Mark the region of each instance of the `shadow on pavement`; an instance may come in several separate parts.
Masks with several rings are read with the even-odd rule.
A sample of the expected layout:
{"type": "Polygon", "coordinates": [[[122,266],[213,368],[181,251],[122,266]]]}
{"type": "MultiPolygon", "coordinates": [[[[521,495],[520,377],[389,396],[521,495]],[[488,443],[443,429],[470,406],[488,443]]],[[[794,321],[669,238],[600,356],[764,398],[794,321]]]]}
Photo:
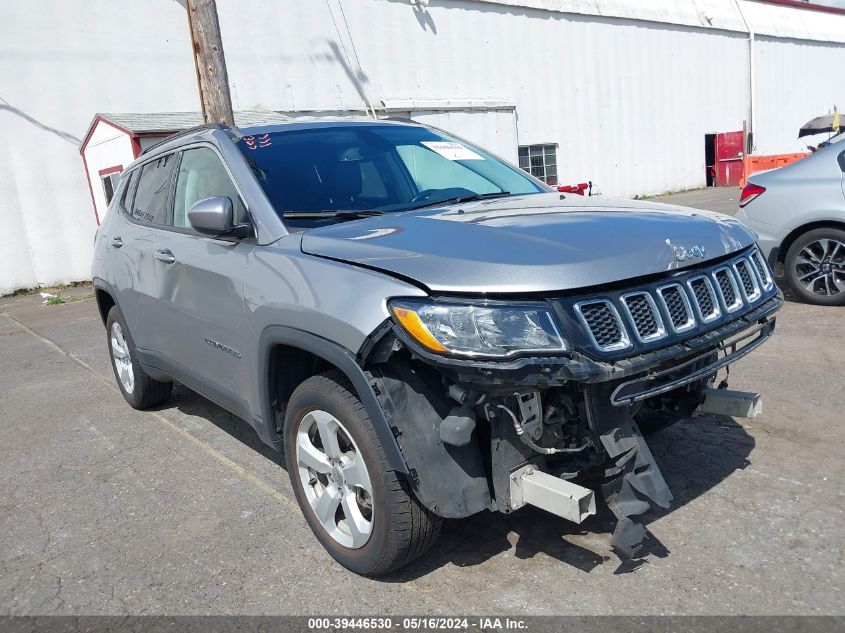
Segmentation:
{"type": "MultiPolygon", "coordinates": [[[[461,567],[476,565],[513,548],[513,556],[522,559],[529,559],[539,555],[549,556],[587,573],[602,564],[616,565],[615,574],[627,573],[642,565],[671,554],[669,549],[649,532],[644,543],[643,557],[621,561],[610,550],[610,539],[616,520],[598,493],[597,514],[580,525],[570,523],[538,509],[526,507],[509,516],[488,511],[460,521],[446,521],[443,536],[427,556],[384,580],[391,582],[401,582],[422,576],[448,563],[461,567]]],[[[755,446],[755,440],[732,418],[721,416],[704,416],[691,420],[686,420],[648,437],[647,441],[673,494],[674,499],[670,508],[642,515],[646,525],[683,506],[716,486],[734,472],[749,465],[748,457],[755,446]]]]}
{"type": "MultiPolygon", "coordinates": [[[[441,538],[430,552],[407,567],[380,580],[387,582],[403,582],[421,577],[445,565],[471,568],[512,549],[517,559],[531,559],[537,556],[547,556],[587,573],[604,564],[616,565],[615,574],[628,573],[643,565],[670,554],[669,549],[648,531],[641,557],[621,561],[610,550],[610,537],[616,521],[599,492],[597,496],[597,514],[580,525],[568,522],[536,508],[526,507],[509,516],[486,511],[465,519],[445,521],[441,538]]],[[[642,522],[646,525],[688,503],[716,486],[735,471],[743,469],[750,463],[748,458],[755,445],[754,439],[732,418],[721,416],[703,416],[692,420],[686,420],[648,437],[648,442],[674,498],[670,508],[642,515],[642,522]]],[[[249,425],[181,385],[175,385],[171,404],[187,415],[202,417],[272,462],[284,468],[284,457],[263,443],[249,425]]]]}
{"type": "Polygon", "coordinates": [[[285,466],[284,456],[262,442],[258,435],[249,424],[220,407],[214,403],[179,383],[175,383],[171,399],[164,404],[160,409],[165,410],[175,406],[179,411],[187,415],[201,417],[212,423],[220,429],[267,459],[284,468],[285,466]]]}

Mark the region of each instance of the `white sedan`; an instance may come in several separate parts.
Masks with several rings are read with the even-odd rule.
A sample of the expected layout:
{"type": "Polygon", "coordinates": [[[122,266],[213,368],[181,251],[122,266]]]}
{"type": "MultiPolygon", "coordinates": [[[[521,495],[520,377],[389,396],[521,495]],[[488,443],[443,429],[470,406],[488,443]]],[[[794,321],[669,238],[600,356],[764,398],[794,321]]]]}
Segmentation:
{"type": "Polygon", "coordinates": [[[798,296],[808,302],[823,305],[845,305],[845,134],[841,134],[829,144],[810,156],[785,167],[752,175],[742,190],[737,218],[758,234],[759,244],[774,270],[782,263],[787,281],[798,296]]]}

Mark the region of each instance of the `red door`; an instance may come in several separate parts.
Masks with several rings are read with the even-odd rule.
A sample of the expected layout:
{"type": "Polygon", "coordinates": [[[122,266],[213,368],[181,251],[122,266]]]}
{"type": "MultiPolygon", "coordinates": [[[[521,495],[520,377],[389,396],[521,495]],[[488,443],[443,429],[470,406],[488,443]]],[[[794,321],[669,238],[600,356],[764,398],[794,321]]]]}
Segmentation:
{"type": "Polygon", "coordinates": [[[738,186],[743,174],[743,131],[718,133],[715,142],[715,181],[717,186],[738,186]]]}

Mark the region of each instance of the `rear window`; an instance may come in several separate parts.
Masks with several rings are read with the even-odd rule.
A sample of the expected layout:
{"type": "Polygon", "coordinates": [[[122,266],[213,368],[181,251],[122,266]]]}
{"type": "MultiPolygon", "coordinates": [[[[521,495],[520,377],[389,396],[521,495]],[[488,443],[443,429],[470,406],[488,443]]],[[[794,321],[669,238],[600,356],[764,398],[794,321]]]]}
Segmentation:
{"type": "MultiPolygon", "coordinates": [[[[146,164],[139,170],[138,185],[131,203],[127,209],[132,218],[139,221],[156,224],[166,224],[168,195],[170,182],[170,177],[175,159],[175,154],[170,154],[154,160],[146,164]]],[[[131,191],[133,183],[131,182],[127,191],[131,191]]],[[[133,182],[136,175],[133,174],[133,182]]]]}

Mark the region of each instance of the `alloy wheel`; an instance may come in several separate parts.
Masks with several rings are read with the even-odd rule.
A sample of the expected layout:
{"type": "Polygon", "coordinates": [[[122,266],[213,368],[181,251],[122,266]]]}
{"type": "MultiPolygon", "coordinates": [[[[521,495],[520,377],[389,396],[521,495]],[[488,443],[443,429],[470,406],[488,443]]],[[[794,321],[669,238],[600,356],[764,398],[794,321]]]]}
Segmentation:
{"type": "Polygon", "coordinates": [[[845,244],[835,239],[818,239],[807,244],[798,254],[794,263],[795,278],[810,292],[825,296],[830,296],[845,292],[845,244]]]}
{"type": "Polygon", "coordinates": [[[126,393],[132,394],[134,387],[134,374],[131,357],[128,345],[122,329],[118,322],[113,322],[111,329],[111,351],[118,378],[126,393]]]}
{"type": "Polygon", "coordinates": [[[296,437],[296,466],[305,495],[316,517],[327,534],[344,547],[355,549],[363,547],[368,541],[373,529],[373,501],[371,480],[363,457],[348,431],[336,417],[322,410],[312,410],[305,414],[299,424],[296,437]]]}

